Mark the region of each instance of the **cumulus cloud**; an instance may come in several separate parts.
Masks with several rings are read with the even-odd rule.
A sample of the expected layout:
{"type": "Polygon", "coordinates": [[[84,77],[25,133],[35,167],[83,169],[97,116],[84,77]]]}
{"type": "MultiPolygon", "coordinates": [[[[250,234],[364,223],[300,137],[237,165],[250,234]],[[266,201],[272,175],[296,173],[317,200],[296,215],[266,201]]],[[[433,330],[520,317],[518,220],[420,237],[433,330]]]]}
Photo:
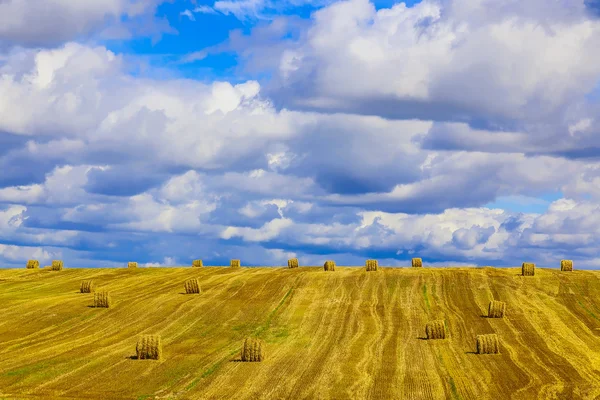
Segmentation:
{"type": "Polygon", "coordinates": [[[395,118],[417,117],[426,119],[474,122],[484,119],[490,124],[505,124],[512,120],[552,120],[555,113],[585,94],[599,81],[600,58],[594,50],[600,45],[600,21],[587,13],[583,1],[569,2],[568,8],[561,2],[532,1],[527,3],[512,1],[495,2],[458,0],[438,2],[426,0],[410,8],[401,2],[390,8],[377,10],[368,0],[351,0],[334,4],[314,13],[312,25],[297,43],[282,54],[275,94],[279,103],[304,108],[372,114],[395,118]]]}
{"type": "MultiPolygon", "coordinates": [[[[249,49],[244,61],[259,53],[269,55],[251,66],[256,71],[275,70],[274,81],[251,80],[203,82],[188,79],[141,76],[128,73],[130,58],[101,47],[71,42],[49,49],[13,48],[4,54],[0,66],[0,241],[6,254],[1,260],[12,266],[20,256],[56,254],[58,245],[70,262],[86,265],[120,265],[129,257],[151,265],[173,265],[200,257],[218,264],[240,256],[245,264],[284,263],[287,256],[298,255],[304,264],[320,265],[325,254],[341,263],[360,265],[371,255],[392,266],[404,263],[417,253],[430,263],[518,265],[524,259],[550,265],[569,254],[582,266],[597,266],[597,229],[600,170],[597,112],[594,91],[600,75],[598,20],[582,1],[565,10],[561,3],[503,1],[425,0],[411,8],[401,3],[378,10],[366,0],[348,0],[323,8],[308,22],[292,26],[300,31],[294,39],[269,45],[271,38],[284,36],[289,20],[277,20],[244,38],[232,35],[230,46],[249,49]],[[561,191],[563,199],[538,203],[539,213],[521,213],[484,206],[502,199],[530,199],[561,191]]],[[[229,2],[242,13],[265,13],[265,4],[229,2]]],[[[126,2],[114,0],[115,14],[147,12],[145,6],[129,10],[126,2]]],[[[216,2],[213,9],[224,13],[226,2],[216,2]]],[[[92,31],[86,26],[68,35],[92,31]]]]}

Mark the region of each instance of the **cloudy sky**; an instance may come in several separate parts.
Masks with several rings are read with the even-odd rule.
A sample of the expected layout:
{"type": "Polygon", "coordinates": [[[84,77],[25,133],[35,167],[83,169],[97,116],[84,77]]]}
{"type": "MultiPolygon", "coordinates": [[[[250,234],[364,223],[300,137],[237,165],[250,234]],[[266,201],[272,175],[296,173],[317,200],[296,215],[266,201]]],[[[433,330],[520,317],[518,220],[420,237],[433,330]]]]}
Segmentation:
{"type": "Polygon", "coordinates": [[[329,258],[342,265],[364,265],[365,258],[378,258],[382,265],[408,265],[411,257],[422,257],[426,265],[518,266],[525,260],[556,269],[562,258],[574,259],[576,268],[600,268],[600,0],[430,0],[399,2],[392,0],[1,0],[0,5],[0,267],[22,268],[30,257],[47,266],[52,259],[64,259],[66,267],[124,266],[130,260],[149,265],[189,265],[195,257],[210,265],[227,265],[230,258],[240,258],[243,265],[283,265],[294,255],[305,265],[320,265],[329,258]]]}

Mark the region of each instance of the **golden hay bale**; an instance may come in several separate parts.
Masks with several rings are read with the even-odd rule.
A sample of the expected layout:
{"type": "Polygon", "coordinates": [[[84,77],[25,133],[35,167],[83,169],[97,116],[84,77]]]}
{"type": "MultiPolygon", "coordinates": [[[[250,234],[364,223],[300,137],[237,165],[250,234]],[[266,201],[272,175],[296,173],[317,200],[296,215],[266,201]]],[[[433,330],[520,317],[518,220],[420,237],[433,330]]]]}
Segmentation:
{"type": "Polygon", "coordinates": [[[412,267],[419,268],[423,266],[422,263],[422,259],[420,258],[412,258],[412,267]]]}
{"type": "Polygon", "coordinates": [[[51,270],[56,271],[62,271],[64,266],[63,261],[61,260],[54,260],[52,261],[51,270]]]}
{"type": "Polygon", "coordinates": [[[138,340],[136,347],[136,353],[137,359],[151,359],[158,360],[162,359],[162,343],[160,335],[142,335],[138,340]]]}
{"type": "Polygon", "coordinates": [[[94,302],[93,306],[95,307],[108,308],[111,306],[112,302],[111,296],[110,296],[109,292],[105,291],[101,291],[99,292],[95,292],[94,295],[94,302]]]}
{"type": "Polygon", "coordinates": [[[426,331],[427,339],[445,339],[446,335],[445,324],[443,320],[436,320],[430,322],[426,324],[426,331]]]}
{"type": "Polygon", "coordinates": [[[378,269],[378,261],[374,259],[368,259],[370,260],[366,260],[366,271],[377,271],[378,269]]]}
{"type": "Polygon", "coordinates": [[[196,259],[198,260],[193,260],[192,265],[192,267],[203,267],[203,263],[201,259],[196,259]]]}
{"type": "Polygon", "coordinates": [[[573,271],[573,261],[571,260],[561,260],[561,271],[573,271]]]}
{"type": "Polygon", "coordinates": [[[522,263],[522,276],[534,276],[535,272],[535,264],[533,263],[524,263],[526,262],[522,263]]]}
{"type": "Polygon", "coordinates": [[[39,261],[37,260],[29,259],[26,265],[27,270],[28,269],[35,269],[39,268],[39,261]]]}
{"type": "Polygon", "coordinates": [[[499,340],[497,334],[485,334],[483,335],[478,335],[476,340],[477,350],[477,354],[499,354],[499,340]]]}
{"type": "Polygon", "coordinates": [[[329,260],[324,263],[324,270],[327,271],[335,271],[335,262],[331,260],[329,260]]]}
{"type": "Polygon", "coordinates": [[[231,259],[230,263],[230,267],[234,268],[238,268],[241,267],[241,263],[239,259],[231,259]]]}
{"type": "Polygon", "coordinates": [[[136,262],[128,262],[128,268],[136,268],[138,267],[138,263],[136,262]]]}
{"type": "Polygon", "coordinates": [[[299,266],[299,262],[297,258],[293,258],[288,260],[288,268],[298,268],[299,266]]]}
{"type": "Polygon", "coordinates": [[[90,293],[94,292],[94,282],[91,280],[85,280],[81,282],[80,291],[80,293],[90,293]]]}
{"type": "Polygon", "coordinates": [[[506,303],[501,301],[494,300],[489,303],[488,312],[488,318],[503,318],[505,313],[506,305],[506,303]]]}
{"type": "Polygon", "coordinates": [[[263,344],[262,340],[254,338],[245,338],[243,346],[241,352],[241,360],[247,362],[258,362],[263,361],[264,357],[264,353],[263,344]]]}
{"type": "Polygon", "coordinates": [[[200,293],[201,291],[198,279],[195,278],[185,281],[185,285],[186,294],[193,294],[200,293]]]}

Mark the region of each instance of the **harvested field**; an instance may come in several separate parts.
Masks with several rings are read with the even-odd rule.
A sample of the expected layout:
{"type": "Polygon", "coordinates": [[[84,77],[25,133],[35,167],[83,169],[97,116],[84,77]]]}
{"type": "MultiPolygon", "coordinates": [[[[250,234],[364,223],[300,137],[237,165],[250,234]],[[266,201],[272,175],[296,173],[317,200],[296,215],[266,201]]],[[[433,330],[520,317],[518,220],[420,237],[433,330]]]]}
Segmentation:
{"type": "Polygon", "coordinates": [[[285,268],[244,268],[234,271],[224,268],[141,268],[133,275],[125,268],[101,269],[68,268],[59,274],[48,270],[0,269],[0,399],[209,399],[435,399],[594,399],[600,396],[600,320],[600,271],[577,270],[566,274],[556,269],[537,268],[534,279],[522,279],[520,268],[380,268],[378,273],[365,273],[363,265],[354,268],[337,266],[335,275],[323,273],[321,266],[290,271],[285,268]],[[137,361],[136,343],[142,334],[161,334],[163,356],[161,361],[137,361]],[[77,286],[88,279],[119,301],[106,311],[91,308],[91,295],[80,295],[77,286]],[[239,362],[245,337],[261,339],[267,351],[263,362],[239,362]],[[496,333],[500,341],[500,354],[476,355],[476,336],[496,333]],[[444,319],[447,329],[446,340],[424,340],[426,323],[444,319]],[[490,299],[502,299],[508,307],[503,319],[486,318],[490,299]],[[181,283],[194,278],[202,283],[202,296],[184,296],[181,283]]]}

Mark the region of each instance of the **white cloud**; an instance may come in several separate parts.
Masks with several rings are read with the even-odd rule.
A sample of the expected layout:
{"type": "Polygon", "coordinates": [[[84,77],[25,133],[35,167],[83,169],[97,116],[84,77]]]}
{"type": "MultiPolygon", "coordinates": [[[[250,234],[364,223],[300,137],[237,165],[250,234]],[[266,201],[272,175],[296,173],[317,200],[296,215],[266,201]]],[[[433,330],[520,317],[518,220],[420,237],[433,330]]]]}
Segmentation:
{"type": "Polygon", "coordinates": [[[87,179],[87,174],[94,169],[105,170],[106,166],[90,166],[86,165],[74,166],[66,165],[57,167],[51,173],[46,176],[46,181],[42,184],[35,184],[23,186],[9,187],[0,189],[0,201],[24,204],[37,204],[44,203],[56,206],[83,203],[91,198],[84,189],[87,179]]]}
{"type": "MultiPolygon", "coordinates": [[[[293,253],[319,266],[323,252],[361,266],[362,253],[374,248],[387,260],[408,259],[419,246],[426,259],[456,263],[514,263],[535,258],[548,263],[570,251],[582,266],[596,263],[600,168],[595,160],[558,158],[553,152],[597,147],[597,109],[586,97],[599,78],[597,21],[588,19],[579,8],[560,14],[554,3],[543,8],[510,0],[501,7],[485,1],[424,1],[412,9],[399,5],[378,11],[367,1],[349,0],[316,12],[312,25],[271,67],[280,70],[280,79],[263,86],[256,81],[210,82],[171,78],[154,79],[127,74],[129,59],[104,48],[72,43],[49,50],[13,49],[0,63],[0,117],[0,202],[12,204],[0,212],[0,239],[26,242],[47,251],[59,243],[72,260],[131,252],[162,264],[184,263],[199,253],[215,258],[228,258],[238,251],[251,263],[282,262],[293,253]],[[552,203],[544,214],[520,214],[480,207],[496,200],[525,201],[560,189],[566,198],[552,203]],[[299,104],[319,108],[321,112],[291,110],[299,104]],[[94,249],[89,255],[70,250],[84,245],[94,249]],[[278,84],[288,85],[282,93],[271,90],[278,84]]],[[[239,13],[265,13],[265,8],[245,9],[237,3],[239,13]]]]}
{"type": "Polygon", "coordinates": [[[204,5],[202,5],[194,8],[193,12],[195,13],[212,14],[216,14],[216,12],[212,7],[204,5]]]}
{"type": "Polygon", "coordinates": [[[600,54],[593,49],[600,47],[600,21],[587,14],[582,2],[577,1],[568,9],[539,0],[524,3],[511,1],[494,2],[482,1],[476,7],[468,0],[451,0],[440,2],[425,0],[410,8],[401,3],[378,10],[367,0],[351,0],[333,4],[314,13],[312,25],[295,45],[282,53],[279,73],[282,87],[278,94],[286,104],[328,110],[341,110],[398,117],[405,117],[409,110],[429,118],[473,119],[484,116],[501,121],[508,119],[527,120],[542,120],[550,117],[590,90],[600,79],[600,54]]]}
{"type": "MultiPolygon", "coordinates": [[[[0,259],[17,262],[22,262],[24,266],[24,260],[33,259],[40,261],[41,263],[47,263],[56,257],[56,258],[60,257],[60,253],[51,253],[40,247],[28,247],[0,244],[0,259]]],[[[43,267],[43,264],[40,266],[43,267]]]]}
{"type": "Polygon", "coordinates": [[[279,218],[268,222],[258,229],[245,227],[234,227],[230,226],[225,228],[221,234],[221,238],[226,239],[230,239],[234,237],[242,237],[245,241],[252,242],[268,241],[277,237],[288,227],[292,226],[293,222],[292,220],[285,218],[279,218]]]}
{"type": "Polygon", "coordinates": [[[194,21],[195,21],[195,17],[194,16],[190,10],[187,9],[180,13],[181,16],[186,16],[189,20],[194,21]]]}

